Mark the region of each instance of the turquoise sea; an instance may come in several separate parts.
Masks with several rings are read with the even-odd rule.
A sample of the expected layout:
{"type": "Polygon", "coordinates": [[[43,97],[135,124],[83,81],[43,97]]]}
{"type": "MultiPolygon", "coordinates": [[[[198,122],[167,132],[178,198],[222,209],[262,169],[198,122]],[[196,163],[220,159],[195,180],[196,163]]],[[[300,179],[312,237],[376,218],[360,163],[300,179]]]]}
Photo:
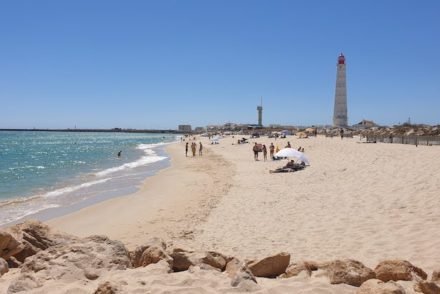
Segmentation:
{"type": "Polygon", "coordinates": [[[0,134],[0,226],[12,223],[30,217],[43,218],[48,216],[42,212],[50,210],[52,215],[80,208],[108,198],[133,192],[144,179],[169,164],[164,149],[165,144],[176,140],[176,135],[127,133],[74,132],[3,131],[0,134]],[[122,151],[119,158],[118,151],[122,151]]]}

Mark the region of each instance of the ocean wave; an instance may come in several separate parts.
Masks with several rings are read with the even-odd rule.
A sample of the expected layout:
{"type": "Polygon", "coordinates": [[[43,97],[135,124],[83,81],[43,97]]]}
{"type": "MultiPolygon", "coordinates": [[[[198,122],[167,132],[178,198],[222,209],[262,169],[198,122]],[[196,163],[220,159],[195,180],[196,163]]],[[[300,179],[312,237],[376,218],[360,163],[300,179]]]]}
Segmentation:
{"type": "Polygon", "coordinates": [[[151,156],[144,156],[139,159],[139,160],[132,162],[123,164],[123,165],[111,168],[95,173],[96,176],[101,177],[109,174],[127,169],[130,169],[142,166],[149,164],[166,159],[166,157],[160,156],[153,156],[149,155],[151,156]]]}
{"type": "Polygon", "coordinates": [[[167,143],[161,142],[162,143],[146,144],[141,144],[137,145],[137,147],[135,148],[142,150],[147,150],[161,146],[167,145],[167,143]]]}
{"type": "Polygon", "coordinates": [[[47,198],[57,197],[58,196],[67,193],[73,192],[79,190],[83,188],[89,187],[94,185],[103,183],[108,181],[112,178],[107,178],[99,180],[84,183],[76,186],[67,187],[52,191],[42,195],[42,197],[47,198]]]}
{"type": "Polygon", "coordinates": [[[162,156],[158,156],[154,150],[151,149],[161,146],[166,145],[166,143],[156,143],[154,144],[139,144],[136,148],[144,151],[144,153],[148,156],[144,156],[137,160],[137,161],[126,163],[122,165],[104,170],[99,172],[95,173],[96,176],[101,177],[113,173],[127,169],[131,169],[149,164],[166,159],[167,157],[162,156]]]}
{"type": "Polygon", "coordinates": [[[39,166],[27,165],[28,166],[14,167],[10,167],[9,170],[13,170],[26,169],[43,169],[47,168],[43,166],[39,166]]]}
{"type": "Polygon", "coordinates": [[[67,187],[48,192],[44,194],[41,194],[28,197],[23,197],[11,199],[0,201],[0,208],[11,206],[15,206],[19,204],[23,204],[31,202],[39,199],[46,198],[51,198],[59,196],[63,194],[72,192],[98,184],[105,183],[112,178],[106,178],[94,181],[84,183],[79,185],[67,187]]]}
{"type": "Polygon", "coordinates": [[[18,211],[5,218],[0,218],[0,226],[10,223],[19,219],[21,219],[29,215],[31,215],[47,209],[59,207],[61,206],[57,204],[47,204],[36,208],[29,209],[22,211],[18,211]]]}
{"type": "Polygon", "coordinates": [[[39,195],[35,195],[37,196],[25,197],[15,198],[13,199],[0,201],[0,208],[5,207],[10,205],[14,205],[24,203],[26,203],[42,197],[39,195]]]}

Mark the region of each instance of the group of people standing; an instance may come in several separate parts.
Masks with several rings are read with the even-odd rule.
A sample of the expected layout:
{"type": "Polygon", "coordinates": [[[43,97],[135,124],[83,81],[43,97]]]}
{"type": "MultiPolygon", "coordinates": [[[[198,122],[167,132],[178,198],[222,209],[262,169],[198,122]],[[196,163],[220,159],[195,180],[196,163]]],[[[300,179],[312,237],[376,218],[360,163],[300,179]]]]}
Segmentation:
{"type": "MultiPolygon", "coordinates": [[[[191,145],[192,157],[196,156],[197,147],[197,143],[196,142],[192,142],[191,145]]],[[[199,142],[199,156],[202,156],[203,146],[201,142],[199,142]]],[[[189,143],[187,141],[185,148],[185,152],[186,158],[188,155],[189,147],[189,143]]]]}
{"type": "MultiPolygon", "coordinates": [[[[267,155],[268,151],[266,145],[263,144],[263,145],[255,143],[254,147],[253,148],[254,156],[254,160],[258,161],[259,152],[263,152],[263,160],[266,161],[267,159],[267,155]]],[[[278,145],[275,149],[275,147],[272,142],[269,147],[270,158],[273,159],[274,157],[275,152],[278,152],[279,150],[278,145]]]]}

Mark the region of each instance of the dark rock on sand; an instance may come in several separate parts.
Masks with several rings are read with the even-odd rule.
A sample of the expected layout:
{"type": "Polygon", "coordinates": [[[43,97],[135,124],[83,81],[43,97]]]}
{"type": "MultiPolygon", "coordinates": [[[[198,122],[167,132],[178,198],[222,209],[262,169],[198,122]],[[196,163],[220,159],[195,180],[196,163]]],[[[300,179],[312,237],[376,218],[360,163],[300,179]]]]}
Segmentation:
{"type": "Polygon", "coordinates": [[[419,281],[418,283],[414,285],[414,289],[416,292],[420,292],[426,294],[440,294],[440,287],[434,282],[423,281],[419,281]]]}
{"type": "Polygon", "coordinates": [[[164,241],[157,238],[153,238],[146,244],[142,246],[138,246],[133,252],[130,252],[130,257],[133,267],[144,267],[150,265],[148,264],[153,264],[163,260],[167,261],[172,268],[173,264],[173,260],[166,251],[166,245],[164,241]]]}
{"type": "Polygon", "coordinates": [[[189,251],[179,248],[174,248],[170,254],[170,255],[173,260],[173,270],[177,272],[182,271],[188,270],[190,266],[194,266],[202,264],[206,264],[223,271],[226,265],[227,258],[223,255],[219,253],[211,251],[207,252],[199,252],[189,251]]]}
{"type": "Polygon", "coordinates": [[[394,281],[403,280],[403,281],[420,280],[421,279],[426,280],[427,274],[421,269],[413,265],[409,262],[405,260],[387,260],[380,263],[376,266],[375,271],[377,279],[381,280],[385,282],[390,281],[394,281]]]}
{"type": "Polygon", "coordinates": [[[325,268],[325,269],[330,280],[331,284],[340,284],[342,283],[358,287],[367,280],[375,278],[375,274],[373,270],[365,266],[360,262],[355,260],[347,259],[345,260],[336,260],[329,263],[325,268]]]}
{"type": "Polygon", "coordinates": [[[283,252],[281,253],[267,257],[257,261],[251,262],[248,266],[252,273],[257,277],[261,277],[274,278],[284,273],[290,262],[290,254],[283,252]]]}

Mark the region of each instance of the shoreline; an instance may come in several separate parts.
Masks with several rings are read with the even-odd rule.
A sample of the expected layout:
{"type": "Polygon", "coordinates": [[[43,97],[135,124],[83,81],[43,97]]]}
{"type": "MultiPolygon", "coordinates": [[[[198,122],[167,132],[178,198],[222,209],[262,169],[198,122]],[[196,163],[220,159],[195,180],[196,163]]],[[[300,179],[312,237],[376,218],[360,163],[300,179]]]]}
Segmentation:
{"type": "Polygon", "coordinates": [[[220,178],[225,176],[227,181],[229,164],[219,156],[205,149],[205,153],[202,157],[186,158],[178,153],[184,154],[184,146],[179,142],[174,142],[165,147],[166,152],[169,156],[170,165],[144,180],[137,192],[109,199],[83,208],[77,211],[45,221],[50,226],[62,231],[82,237],[95,234],[103,234],[115,239],[123,241],[129,248],[133,248],[152,237],[159,237],[168,240],[191,239],[196,226],[205,218],[218,199],[229,185],[223,181],[225,189],[221,189],[207,198],[204,197],[205,191],[213,191],[213,185],[223,182],[220,178]],[[223,173],[219,173],[218,166],[224,166],[223,173]]]}

